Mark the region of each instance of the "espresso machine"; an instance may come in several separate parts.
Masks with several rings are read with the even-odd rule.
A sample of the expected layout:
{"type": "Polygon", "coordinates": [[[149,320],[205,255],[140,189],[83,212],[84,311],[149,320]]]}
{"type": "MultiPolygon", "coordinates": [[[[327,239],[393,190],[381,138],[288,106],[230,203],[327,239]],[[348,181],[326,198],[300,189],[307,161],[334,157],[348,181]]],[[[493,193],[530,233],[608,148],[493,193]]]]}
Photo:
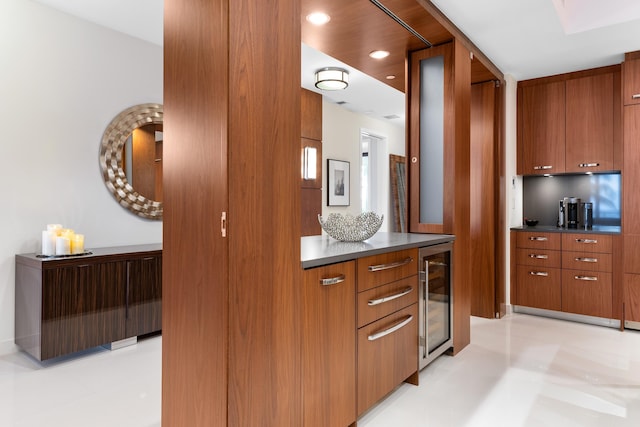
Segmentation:
{"type": "Polygon", "coordinates": [[[565,227],[569,229],[576,229],[581,228],[588,229],[592,229],[593,225],[593,203],[587,202],[582,204],[580,198],[572,197],[566,197],[559,201],[558,220],[558,227],[565,227]]]}
{"type": "Polygon", "coordinates": [[[579,218],[580,210],[581,199],[573,197],[565,197],[566,226],[567,228],[572,229],[577,229],[580,222],[579,218]]]}

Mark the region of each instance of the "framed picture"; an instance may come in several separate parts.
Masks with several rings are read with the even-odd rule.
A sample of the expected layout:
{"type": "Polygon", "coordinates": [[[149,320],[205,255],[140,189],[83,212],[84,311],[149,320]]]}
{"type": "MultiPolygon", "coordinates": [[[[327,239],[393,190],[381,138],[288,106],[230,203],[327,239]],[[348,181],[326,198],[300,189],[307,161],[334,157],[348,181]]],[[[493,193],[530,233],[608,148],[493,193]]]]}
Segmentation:
{"type": "Polygon", "coordinates": [[[327,190],[328,197],[327,206],[350,206],[350,163],[346,161],[327,159],[327,179],[328,177],[327,190]]]}

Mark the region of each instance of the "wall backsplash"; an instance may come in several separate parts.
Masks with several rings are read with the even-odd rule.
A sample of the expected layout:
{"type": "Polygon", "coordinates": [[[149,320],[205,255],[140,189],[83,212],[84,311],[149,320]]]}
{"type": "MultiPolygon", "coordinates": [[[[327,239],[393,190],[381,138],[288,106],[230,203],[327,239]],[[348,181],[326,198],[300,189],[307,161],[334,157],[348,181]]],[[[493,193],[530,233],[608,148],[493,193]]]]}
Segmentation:
{"type": "Polygon", "coordinates": [[[593,203],[593,217],[594,225],[607,226],[621,226],[621,177],[619,173],[608,173],[606,174],[580,175],[562,175],[546,177],[542,176],[531,176],[523,177],[523,214],[525,218],[538,219],[540,225],[556,226],[558,218],[559,201],[565,197],[575,197],[580,198],[582,203],[589,202],[593,203]]]}

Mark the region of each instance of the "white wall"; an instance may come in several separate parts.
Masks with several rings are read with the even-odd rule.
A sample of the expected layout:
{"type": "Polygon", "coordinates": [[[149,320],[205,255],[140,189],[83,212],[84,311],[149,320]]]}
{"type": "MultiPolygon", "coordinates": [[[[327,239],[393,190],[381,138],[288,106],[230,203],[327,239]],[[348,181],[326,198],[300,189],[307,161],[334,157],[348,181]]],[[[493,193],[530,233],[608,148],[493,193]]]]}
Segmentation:
{"type": "Polygon", "coordinates": [[[75,18],[28,0],[1,0],[0,8],[0,195],[2,199],[0,251],[0,354],[14,349],[14,254],[34,252],[39,248],[40,232],[49,223],[60,223],[86,235],[86,248],[162,242],[162,224],[137,217],[120,207],[107,190],[102,180],[98,160],[100,139],[107,125],[121,110],[136,104],[148,102],[162,103],[163,74],[163,55],[162,48],[75,18]]]}
{"type": "Polygon", "coordinates": [[[323,162],[323,206],[322,211],[323,217],[333,212],[355,215],[362,213],[360,195],[360,133],[362,129],[386,138],[386,144],[378,150],[378,171],[379,175],[378,184],[378,207],[375,213],[384,214],[384,221],[380,231],[390,231],[392,227],[392,207],[390,201],[390,187],[389,154],[405,155],[405,131],[404,127],[380,120],[364,115],[351,112],[338,105],[323,99],[323,142],[322,146],[323,162]],[[350,162],[350,207],[327,207],[327,159],[334,159],[350,162]]]}

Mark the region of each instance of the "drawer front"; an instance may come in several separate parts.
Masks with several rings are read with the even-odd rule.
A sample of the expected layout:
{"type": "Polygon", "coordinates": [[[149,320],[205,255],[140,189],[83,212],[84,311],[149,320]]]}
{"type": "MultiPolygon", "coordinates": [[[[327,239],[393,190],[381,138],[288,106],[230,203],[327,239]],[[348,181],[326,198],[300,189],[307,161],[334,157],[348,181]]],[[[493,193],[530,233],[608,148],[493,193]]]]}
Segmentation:
{"type": "Polygon", "coordinates": [[[555,250],[561,250],[561,233],[541,232],[517,232],[517,247],[520,248],[546,249],[555,250]]]}
{"type": "Polygon", "coordinates": [[[560,311],[561,309],[561,290],[562,270],[555,268],[539,268],[517,265],[517,305],[560,311]]]}
{"type": "Polygon", "coordinates": [[[358,330],[358,373],[357,412],[359,416],[418,370],[418,308],[415,304],[358,330]],[[383,334],[395,327],[398,329],[383,336],[383,334]]]}
{"type": "Polygon", "coordinates": [[[592,234],[563,233],[562,238],[562,249],[565,251],[574,251],[591,252],[608,253],[612,252],[612,235],[592,234]]]}
{"type": "Polygon", "coordinates": [[[568,270],[563,270],[562,283],[562,311],[579,314],[607,318],[612,318],[612,282],[611,273],[568,270]]]}
{"type": "Polygon", "coordinates": [[[517,264],[522,265],[526,265],[545,268],[561,268],[561,252],[552,250],[524,248],[518,248],[516,252],[517,259],[517,264]]]}
{"type": "Polygon", "coordinates": [[[418,248],[405,250],[387,253],[361,258],[357,260],[358,292],[362,291],[418,274],[418,248]]]}
{"type": "Polygon", "coordinates": [[[359,328],[397,311],[410,305],[418,302],[418,277],[414,276],[409,278],[403,279],[362,292],[358,294],[358,310],[357,315],[359,328]]]}
{"type": "Polygon", "coordinates": [[[609,253],[575,252],[570,252],[562,251],[562,268],[565,269],[592,271],[612,272],[612,255],[609,253]]]}

